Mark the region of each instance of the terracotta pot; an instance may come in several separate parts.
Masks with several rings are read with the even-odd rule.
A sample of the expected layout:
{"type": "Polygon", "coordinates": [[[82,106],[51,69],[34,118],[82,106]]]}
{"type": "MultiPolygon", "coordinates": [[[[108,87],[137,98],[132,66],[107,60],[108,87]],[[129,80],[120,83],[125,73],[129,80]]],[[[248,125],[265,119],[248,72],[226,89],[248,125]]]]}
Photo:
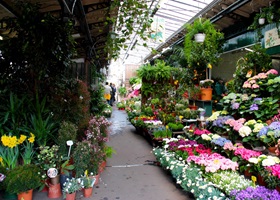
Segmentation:
{"type": "Polygon", "coordinates": [[[84,188],[83,191],[83,196],[86,197],[91,197],[92,195],[93,188],[91,187],[89,188],[84,188]]]}
{"type": "Polygon", "coordinates": [[[21,199],[28,200],[32,200],[33,194],[33,189],[27,191],[26,192],[20,193],[18,195],[18,200],[23,200],[21,199]]]}
{"type": "Polygon", "coordinates": [[[99,174],[103,172],[106,166],[106,160],[105,160],[100,164],[99,169],[99,174]]]}
{"type": "Polygon", "coordinates": [[[62,192],[61,188],[60,183],[54,185],[50,184],[49,183],[48,198],[60,198],[62,196],[62,192]]]}
{"type": "Polygon", "coordinates": [[[98,174],[93,176],[88,176],[96,179],[94,185],[94,186],[98,185],[99,181],[99,179],[100,175],[98,174]]]}
{"type": "Polygon", "coordinates": [[[201,93],[201,100],[207,101],[208,99],[209,101],[212,100],[212,90],[214,89],[210,88],[202,88],[200,89],[201,93]]]}
{"type": "Polygon", "coordinates": [[[66,196],[66,200],[75,200],[76,196],[76,192],[74,193],[68,194],[67,192],[66,196]]]}
{"type": "Polygon", "coordinates": [[[276,148],[277,147],[268,147],[268,151],[271,153],[275,154],[276,148]]]}

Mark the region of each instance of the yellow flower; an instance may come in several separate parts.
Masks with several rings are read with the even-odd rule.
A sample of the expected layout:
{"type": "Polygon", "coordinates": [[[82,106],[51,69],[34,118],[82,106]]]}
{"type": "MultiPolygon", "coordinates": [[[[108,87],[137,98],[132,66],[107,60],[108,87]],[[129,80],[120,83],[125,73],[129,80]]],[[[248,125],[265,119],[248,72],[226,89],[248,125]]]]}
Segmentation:
{"type": "Polygon", "coordinates": [[[17,146],[17,140],[16,136],[9,136],[3,135],[1,138],[1,140],[4,146],[6,146],[10,148],[13,148],[17,146]]]}
{"type": "Polygon", "coordinates": [[[212,69],[212,65],[209,63],[208,62],[207,68],[212,69]]]}
{"type": "Polygon", "coordinates": [[[167,129],[170,127],[166,126],[166,130],[167,129]]]}
{"type": "Polygon", "coordinates": [[[35,135],[32,133],[29,134],[31,135],[28,139],[29,142],[32,143],[35,141],[35,135]]]}
{"type": "Polygon", "coordinates": [[[17,144],[22,144],[26,139],[28,137],[24,135],[20,135],[20,137],[17,142],[19,143],[17,144]]]}
{"type": "Polygon", "coordinates": [[[3,158],[1,156],[0,158],[0,162],[2,166],[4,166],[3,162],[3,158]]]}

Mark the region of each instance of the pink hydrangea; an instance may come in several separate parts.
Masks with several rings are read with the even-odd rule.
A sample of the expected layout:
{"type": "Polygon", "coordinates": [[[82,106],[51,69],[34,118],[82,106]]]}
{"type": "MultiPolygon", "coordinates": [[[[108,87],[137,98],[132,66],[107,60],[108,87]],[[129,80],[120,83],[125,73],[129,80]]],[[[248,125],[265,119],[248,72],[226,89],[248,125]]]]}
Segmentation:
{"type": "Polygon", "coordinates": [[[265,75],[273,74],[277,75],[278,74],[277,70],[273,69],[271,69],[265,73],[267,74],[265,75]]]}
{"type": "Polygon", "coordinates": [[[187,158],[187,162],[194,162],[195,164],[205,166],[205,171],[207,172],[211,172],[213,173],[218,171],[219,170],[232,170],[234,171],[238,169],[238,163],[236,162],[234,162],[227,158],[217,153],[212,153],[214,154],[201,154],[198,156],[194,155],[190,156],[187,158]]]}
{"type": "Polygon", "coordinates": [[[238,148],[234,151],[234,155],[239,155],[243,158],[241,159],[248,160],[253,157],[257,157],[261,155],[261,152],[248,149],[244,148],[238,148]]]}

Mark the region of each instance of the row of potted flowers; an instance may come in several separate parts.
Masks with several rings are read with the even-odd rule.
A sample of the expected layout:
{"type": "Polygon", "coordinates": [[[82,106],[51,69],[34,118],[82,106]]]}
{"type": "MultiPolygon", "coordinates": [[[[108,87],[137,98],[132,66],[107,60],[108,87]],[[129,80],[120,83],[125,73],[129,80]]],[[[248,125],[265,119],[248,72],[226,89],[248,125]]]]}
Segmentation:
{"type": "MultiPolygon", "coordinates": [[[[238,173],[244,164],[242,156],[258,159],[262,158],[261,164],[271,165],[270,168],[274,170],[273,173],[276,174],[278,164],[274,164],[277,162],[279,163],[279,159],[266,156],[254,151],[242,147],[237,145],[232,145],[232,148],[236,148],[235,154],[239,156],[240,158],[239,162],[235,161],[224,156],[220,153],[215,152],[215,148],[212,150],[201,144],[199,144],[195,141],[182,138],[174,138],[170,139],[166,139],[163,148],[154,148],[153,152],[163,168],[170,170],[173,176],[183,189],[193,194],[196,199],[225,199],[229,198],[236,199],[278,199],[280,195],[276,190],[267,189],[256,185],[257,177],[255,176],[250,176],[251,180],[246,178],[238,173]],[[271,160],[275,161],[272,166],[271,160]],[[264,191],[261,194],[260,191],[264,191]]],[[[225,143],[230,144],[230,142],[225,143]]]]}

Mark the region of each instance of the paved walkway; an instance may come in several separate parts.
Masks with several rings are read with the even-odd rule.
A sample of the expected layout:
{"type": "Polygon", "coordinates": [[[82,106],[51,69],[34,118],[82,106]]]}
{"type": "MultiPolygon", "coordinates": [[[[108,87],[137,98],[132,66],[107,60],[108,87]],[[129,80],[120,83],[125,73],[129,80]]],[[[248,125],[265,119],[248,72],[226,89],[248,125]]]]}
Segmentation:
{"type": "MultiPolygon", "coordinates": [[[[108,145],[113,147],[117,153],[113,155],[113,157],[108,159],[106,168],[100,177],[99,184],[94,188],[92,197],[88,198],[81,197],[83,193],[79,192],[76,199],[103,200],[185,200],[191,199],[182,189],[177,187],[174,181],[170,175],[160,167],[153,165],[149,161],[155,161],[155,157],[152,153],[152,147],[146,139],[135,133],[135,128],[128,122],[126,112],[124,111],[119,111],[115,107],[110,121],[113,123],[111,127],[111,133],[108,145]]],[[[47,192],[35,192],[33,196],[33,200],[45,200],[49,199],[47,196],[47,192]]]]}

